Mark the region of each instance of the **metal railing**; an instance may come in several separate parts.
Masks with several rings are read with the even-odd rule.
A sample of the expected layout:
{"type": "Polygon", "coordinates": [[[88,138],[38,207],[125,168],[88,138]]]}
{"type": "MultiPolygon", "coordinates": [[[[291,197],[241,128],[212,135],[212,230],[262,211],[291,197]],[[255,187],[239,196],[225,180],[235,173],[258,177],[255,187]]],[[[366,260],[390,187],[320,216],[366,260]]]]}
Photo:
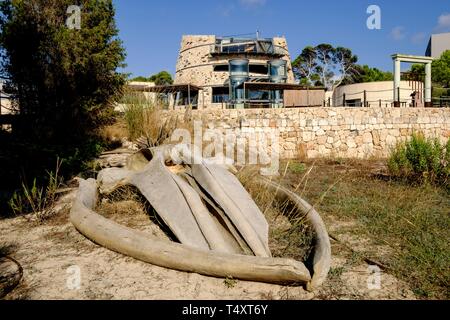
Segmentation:
{"type": "MultiPolygon", "coordinates": [[[[401,99],[401,92],[404,91],[413,92],[414,90],[407,88],[397,88],[397,99],[382,99],[372,100],[368,99],[368,93],[393,92],[393,89],[379,90],[365,90],[360,92],[350,93],[345,93],[337,97],[329,98],[323,102],[323,106],[344,107],[371,107],[375,106],[382,107],[393,107],[394,105],[398,105],[402,107],[417,107],[424,104],[424,100],[422,96],[415,99],[401,99]]],[[[432,103],[433,107],[450,107],[450,97],[443,97],[437,98],[432,98],[432,103]]]]}
{"type": "Polygon", "coordinates": [[[229,54],[246,54],[263,55],[267,55],[282,56],[289,55],[289,52],[285,48],[275,45],[272,46],[266,50],[264,50],[259,46],[255,44],[236,43],[231,45],[224,46],[220,44],[216,44],[210,45],[210,55],[229,54]]]}

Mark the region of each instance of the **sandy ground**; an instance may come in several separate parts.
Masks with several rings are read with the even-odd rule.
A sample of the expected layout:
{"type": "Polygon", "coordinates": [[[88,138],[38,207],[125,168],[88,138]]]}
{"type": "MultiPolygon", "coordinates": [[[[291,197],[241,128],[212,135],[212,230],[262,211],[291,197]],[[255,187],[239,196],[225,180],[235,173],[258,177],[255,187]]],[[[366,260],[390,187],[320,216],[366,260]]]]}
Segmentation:
{"type": "MultiPolygon", "coordinates": [[[[369,265],[355,258],[348,249],[336,242],[332,242],[333,258],[329,279],[318,292],[307,292],[301,287],[291,287],[244,281],[232,281],[166,269],[136,260],[111,251],[93,243],[76,231],[69,221],[68,207],[46,223],[35,223],[24,217],[0,220],[0,246],[8,248],[10,255],[20,262],[24,270],[24,276],[18,287],[4,299],[237,299],[241,300],[256,299],[413,299],[414,295],[406,285],[387,273],[380,273],[380,288],[368,288],[368,282],[375,283],[369,265]],[[78,270],[80,283],[75,282],[78,270]]],[[[329,226],[331,232],[340,234],[340,238],[355,246],[364,247],[364,239],[356,239],[351,235],[346,236],[345,230],[352,226],[348,222],[332,221],[329,226]]],[[[158,232],[146,221],[136,217],[132,225],[138,229],[154,233],[158,232]]],[[[71,195],[65,199],[70,203],[71,195]]]]}

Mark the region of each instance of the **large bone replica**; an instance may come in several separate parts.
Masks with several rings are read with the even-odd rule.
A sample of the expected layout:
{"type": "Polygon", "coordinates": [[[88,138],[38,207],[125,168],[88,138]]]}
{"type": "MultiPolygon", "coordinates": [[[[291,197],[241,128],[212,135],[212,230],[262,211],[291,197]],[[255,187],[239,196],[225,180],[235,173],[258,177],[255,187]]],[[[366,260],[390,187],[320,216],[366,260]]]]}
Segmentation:
{"type": "Polygon", "coordinates": [[[311,290],[319,286],[324,280],[329,270],[331,253],[329,238],[322,220],[316,211],[297,195],[270,181],[260,180],[273,190],[277,198],[282,201],[288,200],[301,212],[305,214],[315,233],[316,240],[312,276],[303,263],[292,259],[272,258],[268,245],[268,224],[261,212],[237,178],[224,166],[216,163],[216,159],[203,159],[194,148],[184,145],[170,145],[151,149],[151,161],[147,160],[141,152],[130,157],[127,168],[111,168],[100,171],[97,179],[81,180],[79,190],[71,211],[71,221],[80,232],[93,241],[112,250],[162,267],[219,277],[232,277],[237,279],[277,283],[304,283],[311,290]],[[103,217],[94,211],[97,202],[98,192],[108,194],[125,185],[132,185],[138,188],[180,243],[162,240],[143,232],[128,228],[103,217]],[[165,165],[168,161],[179,165],[169,167],[165,165]]]}

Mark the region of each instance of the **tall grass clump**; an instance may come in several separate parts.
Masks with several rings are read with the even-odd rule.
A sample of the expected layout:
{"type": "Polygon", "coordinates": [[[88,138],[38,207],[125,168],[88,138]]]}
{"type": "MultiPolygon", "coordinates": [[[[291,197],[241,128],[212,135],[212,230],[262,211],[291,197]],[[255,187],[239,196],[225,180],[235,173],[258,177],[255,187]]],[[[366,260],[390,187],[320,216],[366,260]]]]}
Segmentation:
{"type": "Polygon", "coordinates": [[[155,147],[165,143],[169,142],[174,131],[178,129],[183,129],[188,130],[192,139],[193,135],[193,124],[191,112],[193,106],[187,106],[183,119],[179,119],[176,114],[172,114],[167,109],[167,102],[162,95],[157,93],[155,99],[148,99],[142,93],[129,91],[131,92],[125,92],[122,102],[124,109],[124,117],[129,138],[137,143],[142,147],[155,147]]]}
{"type": "Polygon", "coordinates": [[[396,177],[407,180],[411,182],[422,183],[430,183],[443,185],[448,187],[450,172],[450,138],[446,144],[442,144],[438,139],[427,138],[422,134],[414,133],[410,140],[398,144],[391,154],[388,163],[388,167],[391,173],[396,177]]]}
{"type": "Polygon", "coordinates": [[[152,101],[146,98],[142,93],[134,92],[129,92],[124,95],[123,103],[124,107],[124,114],[129,138],[134,141],[138,140],[143,144],[149,147],[153,147],[163,144],[171,135],[176,128],[178,123],[176,119],[164,113],[165,106],[163,101],[159,99],[152,101]]]}
{"type": "Polygon", "coordinates": [[[47,171],[48,179],[46,186],[39,186],[35,177],[31,186],[30,186],[23,181],[21,190],[15,192],[9,202],[9,205],[12,211],[15,215],[32,214],[40,223],[51,217],[54,211],[53,207],[56,202],[58,195],[57,191],[61,187],[63,179],[60,175],[61,160],[58,159],[56,166],[55,171],[47,171]]]}
{"type": "MultiPolygon", "coordinates": [[[[306,221],[306,214],[299,212],[289,201],[281,202],[277,200],[273,191],[260,178],[258,168],[254,167],[243,167],[237,174],[238,179],[249,193],[265,217],[269,225],[269,247],[274,257],[287,257],[302,261],[306,261],[310,255],[313,247],[313,240],[314,234],[312,229],[306,221]]],[[[287,171],[288,167],[284,170],[287,171]]]]}

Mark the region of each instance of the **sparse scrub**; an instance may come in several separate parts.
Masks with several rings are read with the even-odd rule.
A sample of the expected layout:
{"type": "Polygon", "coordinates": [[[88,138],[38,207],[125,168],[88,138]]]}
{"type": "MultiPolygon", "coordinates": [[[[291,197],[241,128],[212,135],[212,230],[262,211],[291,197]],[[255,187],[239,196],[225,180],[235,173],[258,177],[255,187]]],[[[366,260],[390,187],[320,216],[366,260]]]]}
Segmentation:
{"type": "Polygon", "coordinates": [[[35,178],[31,187],[24,183],[22,185],[22,190],[19,192],[15,192],[13,196],[9,201],[9,205],[14,214],[18,215],[27,214],[32,214],[40,223],[51,217],[53,212],[53,206],[57,199],[57,190],[62,186],[62,179],[59,174],[61,162],[58,158],[55,171],[47,172],[48,176],[48,182],[46,187],[39,186],[35,178]]]}
{"type": "Polygon", "coordinates": [[[444,145],[437,139],[426,138],[421,134],[413,134],[409,141],[398,144],[392,153],[388,163],[389,170],[394,176],[418,183],[436,183],[448,186],[450,174],[450,140],[444,145]]]}
{"type": "Polygon", "coordinates": [[[290,163],[289,169],[294,173],[302,174],[303,173],[306,171],[306,167],[303,163],[297,162],[294,162],[290,163]]]}
{"type": "MultiPolygon", "coordinates": [[[[264,214],[269,224],[269,245],[274,257],[289,257],[301,261],[305,261],[311,253],[313,237],[313,231],[307,223],[305,215],[298,213],[290,203],[280,203],[276,200],[273,192],[259,180],[258,168],[254,167],[245,167],[237,173],[239,179],[264,214]]],[[[284,172],[291,166],[288,164],[284,172]]]]}
{"type": "MultiPolygon", "coordinates": [[[[357,248],[365,255],[387,266],[388,272],[408,283],[415,294],[420,298],[429,298],[436,299],[449,297],[450,273],[448,267],[450,263],[450,218],[448,211],[450,200],[448,193],[444,188],[431,184],[412,184],[397,180],[380,180],[373,174],[379,170],[366,161],[360,163],[353,161],[345,166],[322,163],[315,163],[310,175],[309,183],[303,194],[306,199],[315,206],[328,225],[341,221],[356,221],[351,231],[353,237],[370,240],[371,245],[366,248],[357,248]],[[381,254],[376,251],[378,245],[384,248],[381,254]],[[320,196],[326,192],[326,197],[320,196]],[[330,188],[334,183],[336,187],[330,188]]],[[[283,180],[293,185],[297,184],[302,175],[290,173],[283,180]]]]}
{"type": "Polygon", "coordinates": [[[162,103],[158,102],[151,102],[147,100],[142,96],[137,93],[128,93],[128,96],[125,100],[125,120],[127,127],[129,138],[133,140],[139,139],[144,140],[148,147],[153,147],[164,143],[171,135],[176,128],[178,123],[175,117],[166,117],[163,113],[164,107],[162,103]]]}
{"type": "Polygon", "coordinates": [[[225,279],[224,280],[224,285],[229,289],[234,288],[237,284],[237,280],[236,280],[232,277],[230,276],[225,279]]]}

